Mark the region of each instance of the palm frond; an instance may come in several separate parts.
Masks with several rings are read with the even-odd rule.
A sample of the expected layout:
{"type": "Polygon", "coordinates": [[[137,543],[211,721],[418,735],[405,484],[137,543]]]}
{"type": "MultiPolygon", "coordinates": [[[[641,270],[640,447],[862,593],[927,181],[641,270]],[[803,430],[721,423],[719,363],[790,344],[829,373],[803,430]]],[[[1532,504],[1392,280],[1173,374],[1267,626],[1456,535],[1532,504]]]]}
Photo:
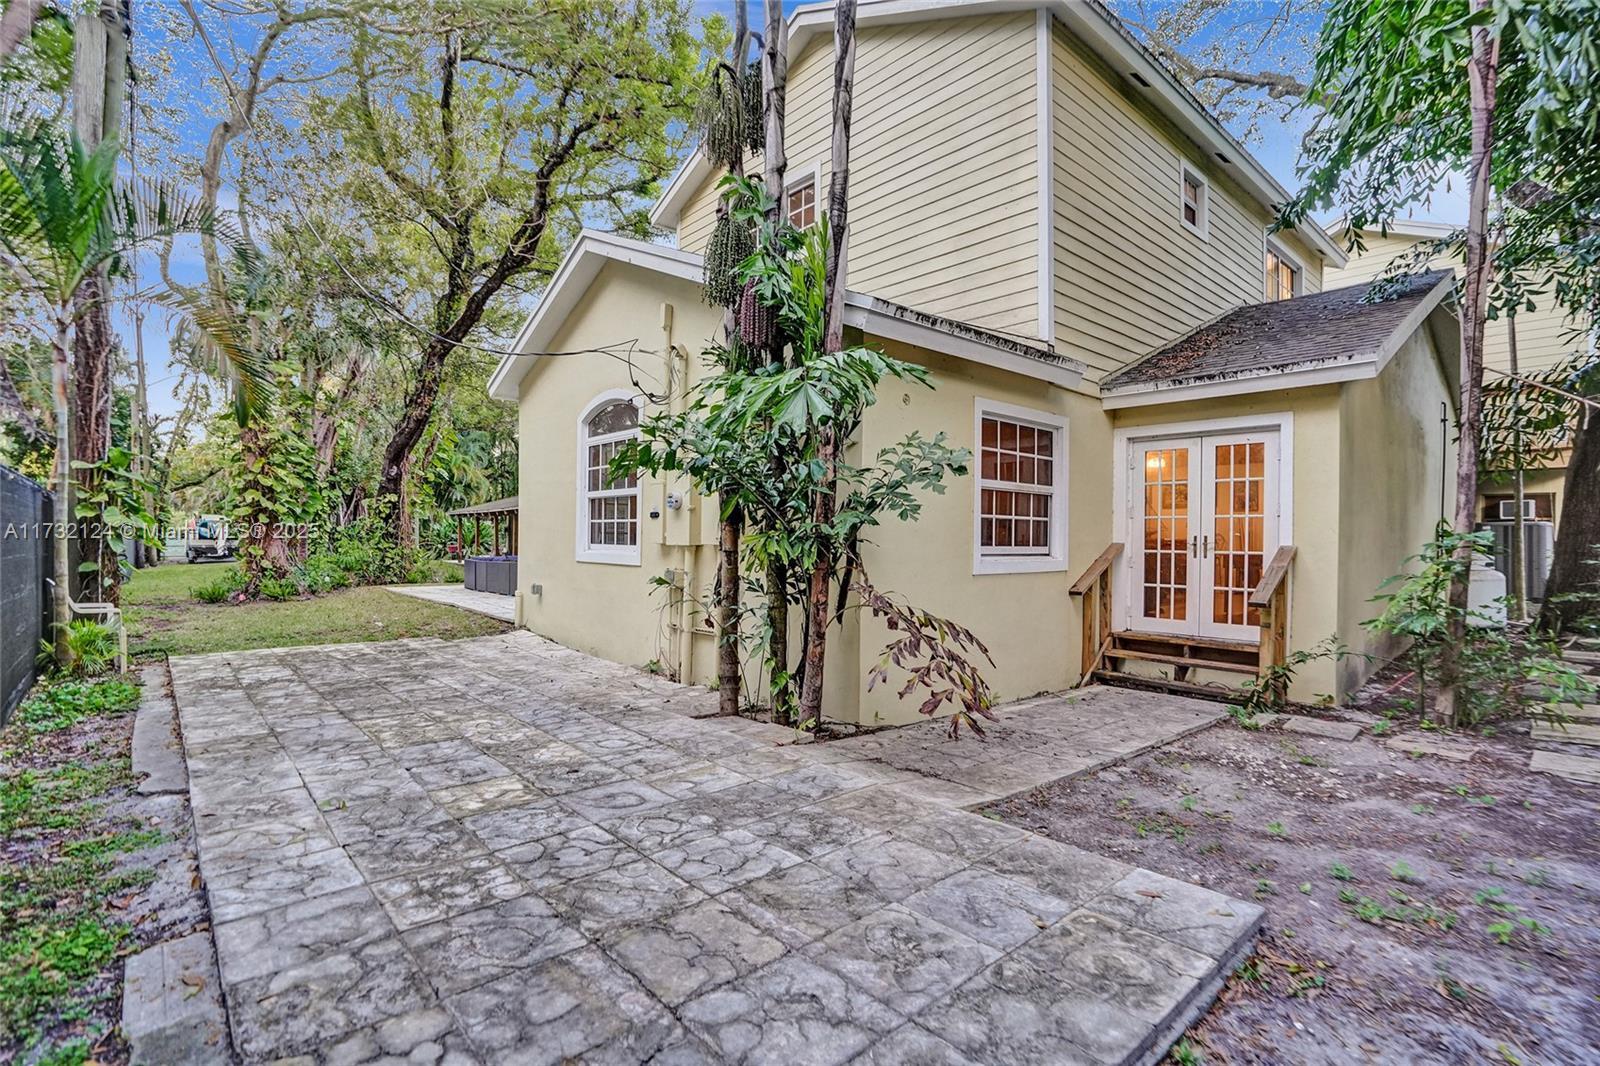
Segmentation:
{"type": "Polygon", "coordinates": [[[181,314],[185,323],[192,328],[191,338],[203,355],[215,365],[217,375],[225,381],[233,401],[235,419],[241,426],[270,411],[276,392],[271,359],[259,351],[250,338],[250,323],[230,310],[210,303],[201,295],[185,291],[168,291],[156,298],[158,303],[181,314]]]}

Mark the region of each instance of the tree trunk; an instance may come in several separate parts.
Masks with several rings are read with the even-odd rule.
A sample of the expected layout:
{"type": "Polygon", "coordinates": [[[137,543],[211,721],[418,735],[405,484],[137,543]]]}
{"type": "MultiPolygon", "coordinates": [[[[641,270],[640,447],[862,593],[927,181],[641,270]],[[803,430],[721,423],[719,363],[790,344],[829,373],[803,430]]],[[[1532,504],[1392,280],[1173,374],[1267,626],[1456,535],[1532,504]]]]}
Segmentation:
{"type": "MultiPolygon", "coordinates": [[[[1471,105],[1469,199],[1461,323],[1461,384],[1458,463],[1454,528],[1459,535],[1472,532],[1476,511],[1486,300],[1490,266],[1487,226],[1494,130],[1493,125],[1499,45],[1498,37],[1482,26],[1472,31],[1473,54],[1467,70],[1471,105]]],[[[1448,590],[1453,617],[1441,657],[1434,718],[1443,724],[1457,725],[1457,686],[1459,682],[1459,650],[1465,638],[1465,613],[1468,605],[1470,569],[1474,561],[1470,547],[1464,547],[1457,557],[1461,565],[1448,590]]],[[[1490,0],[1473,0],[1473,10],[1483,10],[1490,0]]]]}
{"type": "Polygon", "coordinates": [[[1527,617],[1526,561],[1524,508],[1525,492],[1525,476],[1520,427],[1521,423],[1519,365],[1515,311],[1507,315],[1509,370],[1512,377],[1512,434],[1514,517],[1511,533],[1510,554],[1512,619],[1521,624],[1527,617]]]}
{"type": "Polygon", "coordinates": [[[71,521],[70,444],[70,417],[68,401],[68,352],[70,325],[67,307],[57,309],[52,357],[52,394],[55,422],[54,493],[53,523],[64,528],[54,530],[53,556],[54,586],[52,597],[55,655],[58,665],[65,667],[69,664],[68,627],[71,617],[68,600],[71,591],[69,549],[65,528],[71,521]]]}
{"type": "MultiPolygon", "coordinates": [[[[293,546],[283,535],[281,516],[262,505],[256,505],[245,513],[246,527],[238,531],[239,553],[243,561],[246,580],[242,593],[244,599],[254,599],[259,593],[261,581],[266,575],[281,579],[294,565],[293,546]]],[[[245,495],[260,500],[271,500],[275,491],[263,482],[273,468],[270,439],[257,420],[253,419],[239,431],[242,466],[244,471],[243,488],[245,495]]]]}
{"type": "MultiPolygon", "coordinates": [[[[846,281],[847,207],[849,169],[849,141],[855,53],[855,0],[839,0],[835,8],[835,56],[831,166],[828,206],[829,224],[824,322],[824,351],[833,352],[843,348],[843,312],[846,281]]],[[[806,609],[808,624],[804,678],[799,713],[801,726],[817,730],[821,728],[825,652],[830,619],[829,588],[836,557],[835,547],[824,534],[809,579],[806,609]]],[[[821,482],[813,492],[812,517],[815,528],[828,529],[834,521],[838,442],[833,424],[816,427],[817,453],[824,470],[821,482]]]]}
{"type": "MultiPolygon", "coordinates": [[[[765,188],[772,200],[768,222],[775,224],[783,218],[784,181],[787,165],[785,138],[788,33],[781,0],[765,0],[766,21],[762,59],[764,134],[763,173],[765,188]]],[[[776,556],[768,561],[766,576],[768,625],[768,653],[773,721],[785,725],[792,724],[794,681],[789,675],[789,627],[788,566],[776,556]]],[[[785,340],[779,335],[766,355],[769,366],[783,363],[785,340]]],[[[775,468],[783,460],[774,457],[775,468]]]]}
{"type": "MultiPolygon", "coordinates": [[[[126,80],[128,17],[127,0],[101,0],[95,13],[81,13],[74,24],[73,113],[75,131],[89,152],[120,134],[126,80]]],[[[93,465],[105,459],[110,443],[113,332],[109,314],[110,280],[103,266],[88,274],[74,295],[75,317],[73,383],[73,459],[93,465]]],[[[86,534],[78,538],[81,558],[97,563],[98,575],[85,577],[80,592],[86,599],[116,603],[120,598],[120,562],[101,538],[86,534]]],[[[93,529],[93,519],[84,529],[93,529]]],[[[85,473],[91,479],[100,475],[85,473]]]]}
{"type": "MultiPolygon", "coordinates": [[[[740,639],[740,614],[743,592],[739,553],[745,521],[742,508],[734,505],[720,521],[717,593],[719,713],[725,716],[737,715],[741,704],[740,639]]],[[[743,85],[748,65],[748,23],[747,0],[734,0],[735,30],[732,45],[732,89],[737,99],[743,100],[743,85]]],[[[737,353],[739,342],[736,303],[724,309],[723,328],[729,351],[737,353]]],[[[743,176],[742,148],[735,146],[729,165],[730,174],[743,176]]],[[[720,203],[719,214],[727,211],[727,203],[720,203]]]]}
{"type": "Polygon", "coordinates": [[[4,61],[21,43],[30,37],[33,24],[41,4],[41,0],[12,0],[0,15],[0,61],[4,61]]]}
{"type": "MultiPolygon", "coordinates": [[[[1541,627],[1557,635],[1597,609],[1594,601],[1561,601],[1578,593],[1600,594],[1600,492],[1595,487],[1600,484],[1600,415],[1587,407],[1579,414],[1564,482],[1563,506],[1555,543],[1552,567],[1546,586],[1540,621],[1541,627]]],[[[1600,398],[1600,388],[1590,394],[1600,398]]]]}
{"type": "Polygon", "coordinates": [[[742,594],[739,552],[744,522],[742,512],[737,507],[721,523],[719,531],[719,565],[718,658],[719,714],[736,715],[740,711],[741,663],[739,636],[739,615],[742,594]]]}

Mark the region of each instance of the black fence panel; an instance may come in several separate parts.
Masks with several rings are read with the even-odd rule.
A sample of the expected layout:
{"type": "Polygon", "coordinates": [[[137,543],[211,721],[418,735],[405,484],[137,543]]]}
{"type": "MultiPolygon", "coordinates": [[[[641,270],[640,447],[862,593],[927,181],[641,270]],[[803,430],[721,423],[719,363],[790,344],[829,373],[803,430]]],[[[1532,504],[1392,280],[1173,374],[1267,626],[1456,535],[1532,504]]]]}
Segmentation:
{"type": "Polygon", "coordinates": [[[47,630],[50,611],[50,564],[52,496],[38,484],[5,467],[0,467],[0,726],[4,725],[36,679],[36,658],[47,630]]]}

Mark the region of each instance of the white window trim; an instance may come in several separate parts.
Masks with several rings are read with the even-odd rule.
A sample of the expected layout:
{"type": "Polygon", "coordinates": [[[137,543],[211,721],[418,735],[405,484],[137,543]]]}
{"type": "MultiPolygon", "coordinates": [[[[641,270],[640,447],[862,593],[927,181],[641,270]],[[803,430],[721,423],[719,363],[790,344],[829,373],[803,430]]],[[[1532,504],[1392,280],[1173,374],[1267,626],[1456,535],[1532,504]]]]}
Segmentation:
{"type": "Polygon", "coordinates": [[[1062,415],[986,399],[980,396],[974,402],[972,538],[974,575],[1049,572],[1065,571],[1068,567],[1067,543],[1069,538],[1068,513],[1068,419],[1062,415]],[[992,555],[984,553],[981,542],[982,496],[982,420],[987,415],[1028,423],[1052,431],[1054,435],[1053,463],[1055,475],[1052,487],[1049,519],[1051,540],[1049,553],[1039,555],[992,555]]]}
{"type": "MultiPolygon", "coordinates": [[[[1153,424],[1115,429],[1113,433],[1113,539],[1133,545],[1130,522],[1133,511],[1132,480],[1130,476],[1132,447],[1140,441],[1238,432],[1275,431],[1277,435],[1277,471],[1278,542],[1280,546],[1294,544],[1293,472],[1294,468],[1294,414],[1283,411],[1261,414],[1153,424]]],[[[1124,550],[1117,564],[1119,590],[1113,602],[1113,625],[1120,629],[1129,628],[1132,611],[1132,592],[1137,580],[1136,563],[1141,554],[1135,550],[1124,550]]]]}
{"type": "Polygon", "coordinates": [[[826,201],[822,181],[822,164],[819,158],[802,165],[788,167],[785,172],[783,201],[780,205],[784,219],[788,220],[787,202],[788,194],[794,189],[809,181],[813,183],[815,199],[815,213],[819,221],[822,217],[826,201]]]}
{"type": "Polygon", "coordinates": [[[641,565],[641,546],[643,542],[643,512],[641,487],[636,487],[632,492],[640,501],[639,534],[634,545],[591,547],[588,542],[588,481],[587,448],[594,441],[604,442],[637,435],[637,431],[609,434],[591,439],[587,432],[587,422],[598,410],[619,400],[629,401],[642,412],[642,404],[634,391],[626,389],[612,389],[597,395],[579,412],[575,432],[577,445],[575,488],[576,494],[575,557],[578,562],[637,566],[641,565]]]}
{"type": "Polygon", "coordinates": [[[1296,297],[1304,293],[1305,266],[1300,258],[1287,251],[1282,243],[1264,234],[1262,259],[1263,273],[1263,299],[1270,299],[1266,271],[1266,257],[1268,253],[1275,254],[1290,264],[1294,271],[1294,285],[1291,295],[1296,297]]]}
{"type": "Polygon", "coordinates": [[[1178,218],[1183,227],[1203,239],[1208,239],[1211,192],[1211,185],[1205,174],[1186,160],[1180,160],[1177,188],[1178,205],[1178,218]],[[1184,217],[1185,199],[1185,178],[1193,178],[1200,190],[1200,196],[1197,208],[1197,221],[1193,225],[1184,217]]]}

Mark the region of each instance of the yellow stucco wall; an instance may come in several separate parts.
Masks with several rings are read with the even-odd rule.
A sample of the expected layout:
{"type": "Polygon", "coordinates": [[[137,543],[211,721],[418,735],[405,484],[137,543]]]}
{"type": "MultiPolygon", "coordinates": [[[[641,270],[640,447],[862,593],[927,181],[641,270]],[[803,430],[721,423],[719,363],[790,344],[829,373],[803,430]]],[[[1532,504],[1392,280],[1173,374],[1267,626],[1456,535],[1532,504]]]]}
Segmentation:
{"type": "MultiPolygon", "coordinates": [[[[943,429],[952,444],[975,451],[975,404],[979,398],[1067,418],[1068,538],[1065,564],[1060,571],[1010,574],[973,574],[975,476],[947,480],[944,495],[924,495],[921,519],[909,525],[890,518],[875,532],[865,558],[875,586],[969,627],[988,645],[996,666],[984,672],[1001,701],[1064,688],[1077,681],[1080,635],[1077,604],[1066,593],[1074,577],[1110,542],[1110,422],[1095,399],[1020,375],[891,343],[883,346],[888,354],[925,363],[933,369],[935,390],[893,382],[884,387],[862,426],[862,453],[871,455],[916,429],[926,436],[943,429]]],[[[897,701],[894,694],[904,675],[891,674],[891,685],[863,695],[862,721],[870,725],[914,720],[918,700],[897,701]]],[[[864,672],[877,662],[889,636],[880,621],[862,619],[861,652],[864,672]]]]}
{"type": "MultiPolygon", "coordinates": [[[[1381,605],[1370,601],[1384,580],[1402,571],[1405,559],[1418,553],[1431,538],[1440,516],[1441,483],[1446,487],[1446,504],[1453,498],[1456,465],[1453,421],[1447,429],[1440,426],[1441,405],[1449,402],[1449,391],[1430,332],[1424,327],[1407,342],[1377,379],[1345,383],[1341,397],[1340,470],[1338,633],[1352,652],[1382,657],[1394,653],[1396,643],[1367,632],[1360,624],[1380,613],[1381,605]]],[[[1340,664],[1339,694],[1350,692],[1382,663],[1353,657],[1340,664]]]]}

